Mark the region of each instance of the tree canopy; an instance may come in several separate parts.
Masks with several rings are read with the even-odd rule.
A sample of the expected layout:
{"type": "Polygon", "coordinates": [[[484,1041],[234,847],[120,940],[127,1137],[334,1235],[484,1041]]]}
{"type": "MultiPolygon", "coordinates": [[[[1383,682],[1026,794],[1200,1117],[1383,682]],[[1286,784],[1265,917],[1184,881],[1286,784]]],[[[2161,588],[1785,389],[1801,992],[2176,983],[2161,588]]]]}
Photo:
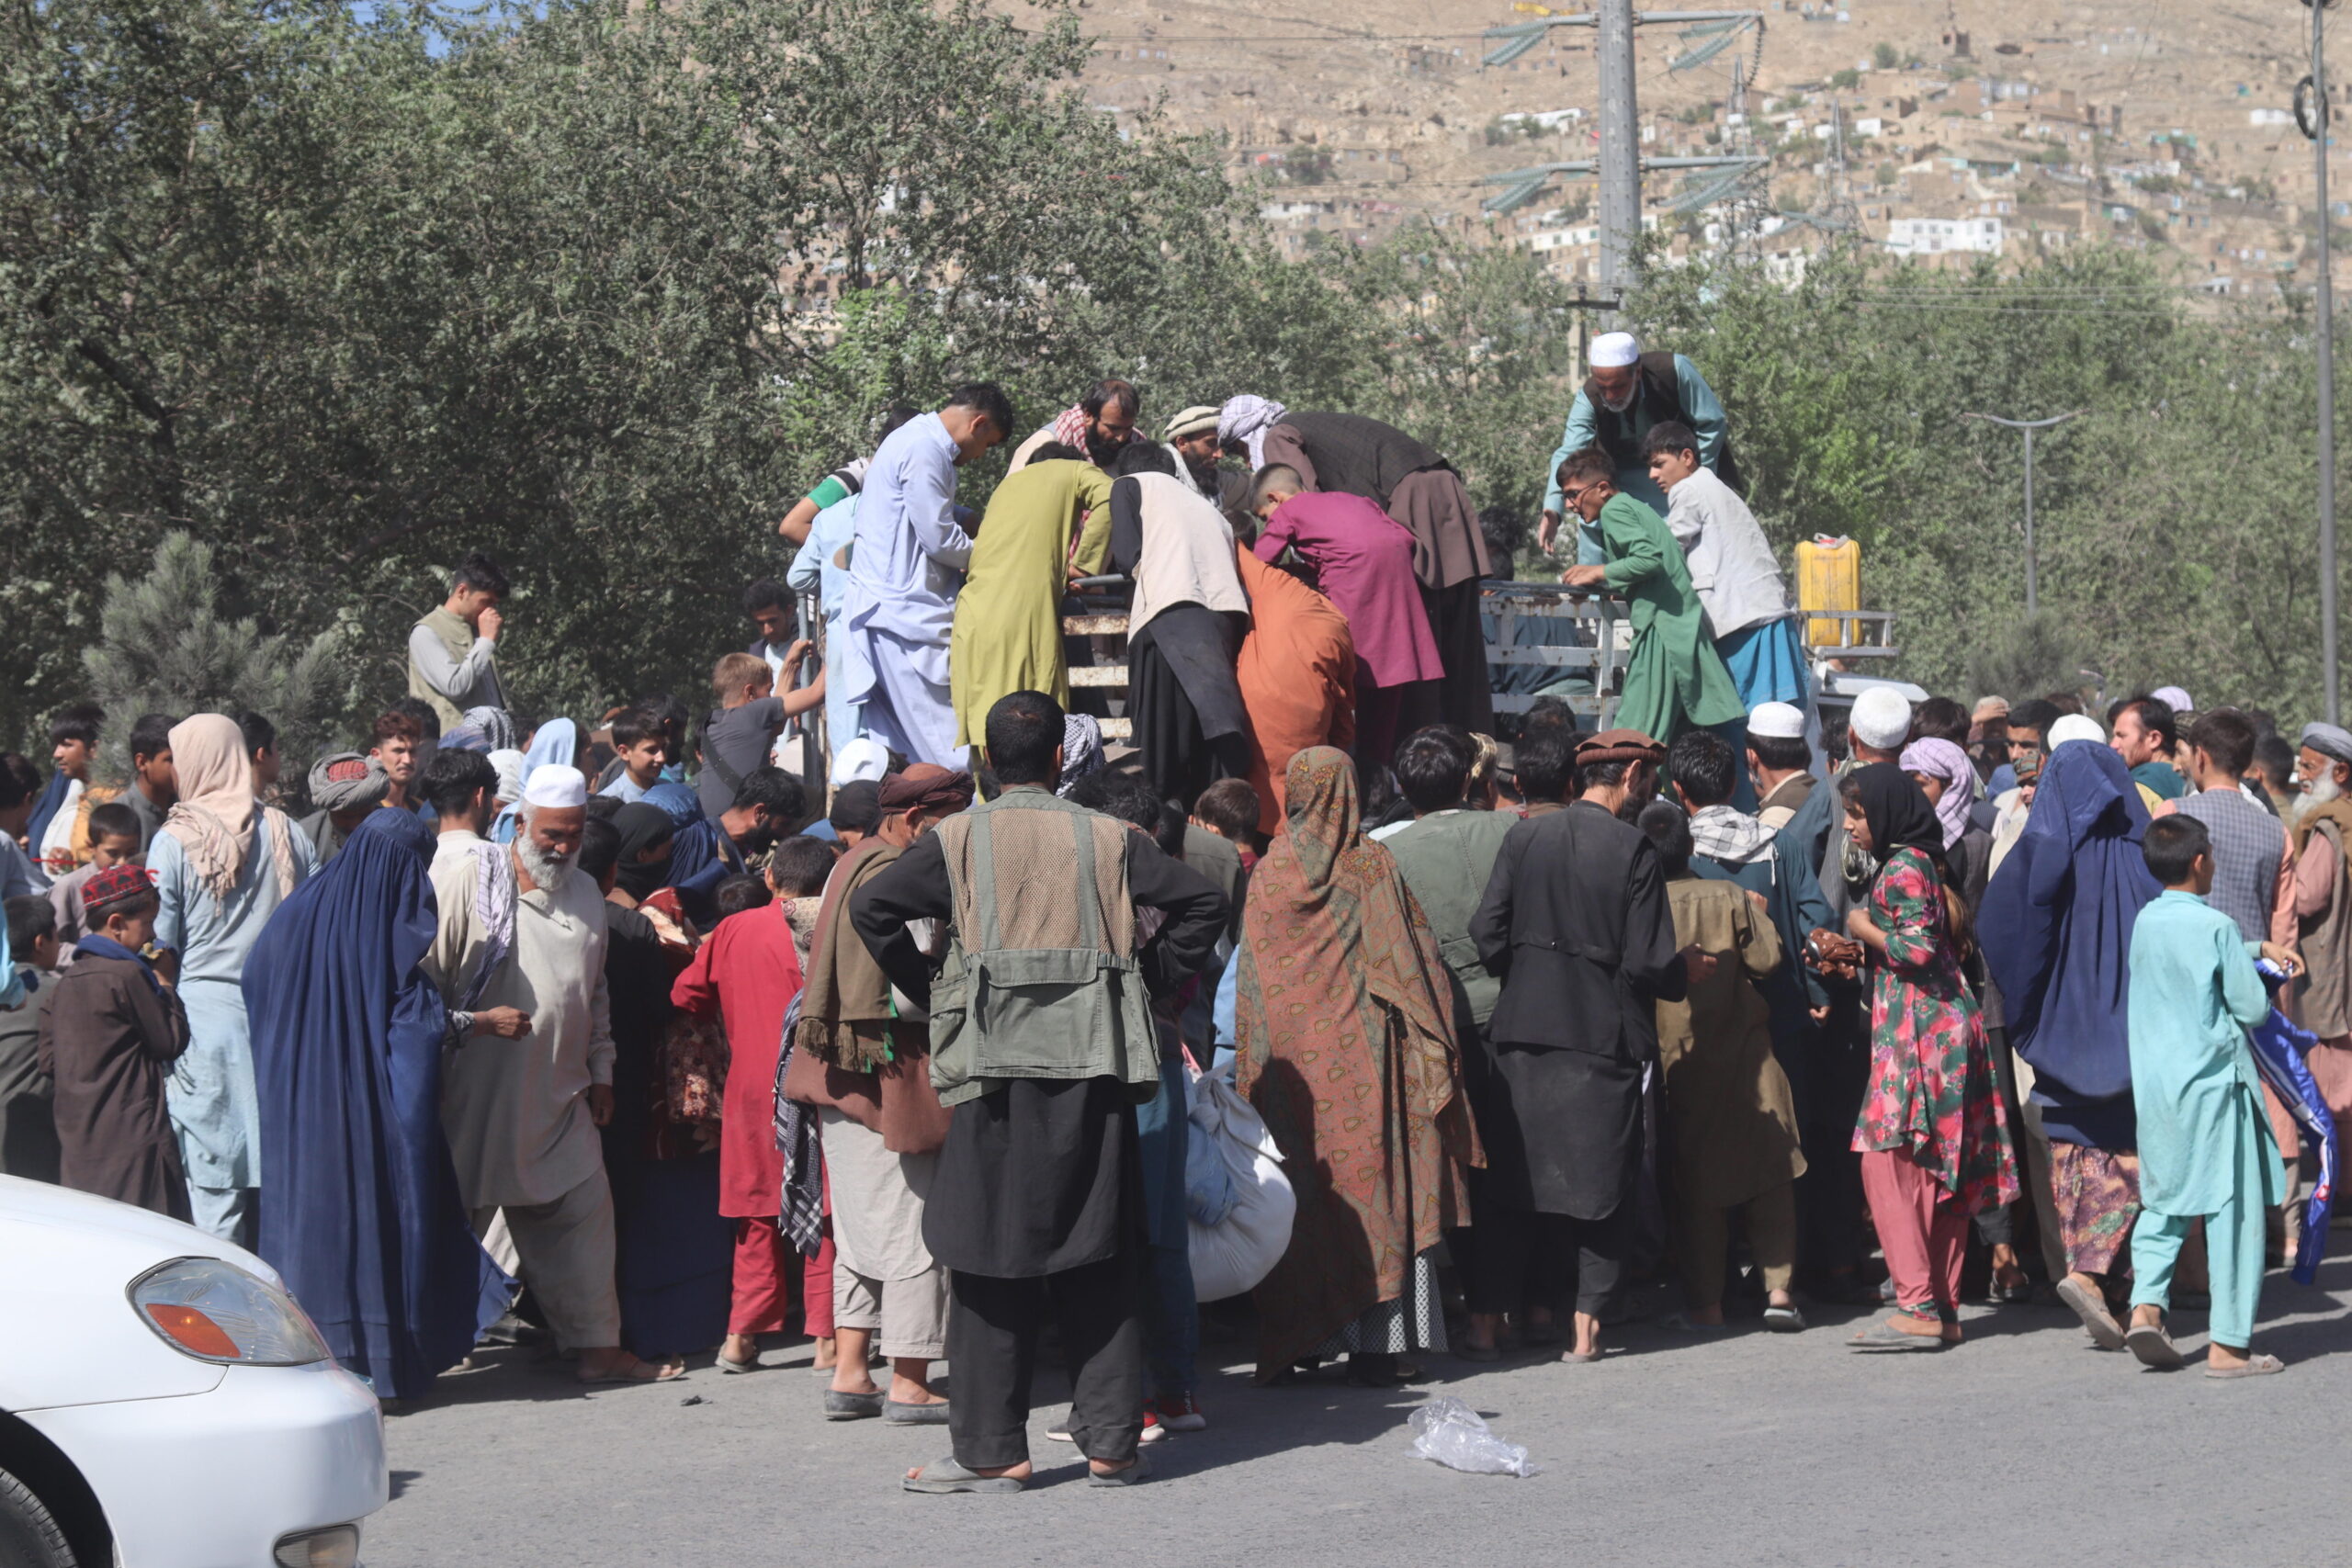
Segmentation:
{"type": "MultiPolygon", "coordinates": [[[[50,0],[0,15],[0,737],[91,691],[81,652],[99,640],[105,582],[142,578],[170,535],[205,547],[219,616],[303,649],[332,632],[345,720],[401,693],[403,635],[469,548],[496,554],[517,584],[501,663],[526,714],[580,713],[701,681],[714,655],[740,642],[736,594],[786,558],[773,525],[809,482],[859,451],[888,402],[933,403],[956,379],[998,378],[1038,424],[1105,374],[1144,386],[1147,421],[1242,390],[1396,420],[1454,456],[1483,508],[1527,520],[1577,375],[1572,291],[1523,250],[1423,228],[1380,247],[1283,259],[1214,145],[1147,115],[1114,122],[1079,90],[1090,47],[1069,0],[1007,14],[972,0],[567,0],[474,13],[319,0],[50,0]]],[[[1792,289],[1736,266],[1654,268],[1634,308],[1646,340],[1692,355],[1722,392],[1776,542],[1819,531],[1863,538],[1870,602],[1900,611],[1914,679],[1958,685],[1975,646],[2019,619],[2016,437],[1960,413],[2093,412],[2041,447],[2042,595],[2122,682],[2158,676],[2301,713],[2317,691],[2307,326],[2290,313],[2202,321],[2142,262],[2100,254],[2001,273],[1939,275],[1831,254],[1792,289]]],[[[977,505],[993,474],[965,476],[977,505]]]]}

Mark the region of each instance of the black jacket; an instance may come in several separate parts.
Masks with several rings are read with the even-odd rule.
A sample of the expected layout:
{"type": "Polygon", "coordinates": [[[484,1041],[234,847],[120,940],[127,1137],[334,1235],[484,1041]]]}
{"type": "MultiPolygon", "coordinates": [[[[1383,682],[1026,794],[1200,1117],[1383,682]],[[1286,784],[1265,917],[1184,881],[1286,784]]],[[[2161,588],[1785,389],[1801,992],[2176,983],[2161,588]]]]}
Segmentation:
{"type": "Polygon", "coordinates": [[[1495,1043],[1570,1049],[1633,1063],[1656,1054],[1655,1000],[1683,998],[1686,981],[1659,860],[1647,836],[1597,807],[1581,803],[1519,824],[1505,837],[1483,898],[1468,928],[1484,966],[1504,982],[1487,1032],[1495,1043]]]}

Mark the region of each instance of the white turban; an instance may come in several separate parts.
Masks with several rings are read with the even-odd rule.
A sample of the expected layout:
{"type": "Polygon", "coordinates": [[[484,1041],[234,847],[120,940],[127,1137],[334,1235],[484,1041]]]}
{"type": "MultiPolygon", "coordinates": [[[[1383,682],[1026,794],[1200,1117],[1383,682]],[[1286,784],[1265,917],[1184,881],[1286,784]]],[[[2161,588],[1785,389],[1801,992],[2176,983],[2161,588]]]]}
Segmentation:
{"type": "Polygon", "coordinates": [[[1906,742],[1913,716],[1910,702],[1891,687],[1880,686],[1867,689],[1855,699],[1850,714],[1849,734],[1855,741],[1880,750],[1898,750],[1906,742]]]}
{"type": "Polygon", "coordinates": [[[2098,722],[2082,715],[2064,715],[2052,724],[2046,735],[2047,744],[2053,752],[2059,745],[2076,740],[2087,740],[2095,744],[2106,744],[2106,733],[2098,722]]]}
{"type": "Polygon", "coordinates": [[[1589,362],[1592,368],[1616,368],[1635,365],[1639,355],[1638,344],[1631,333],[1613,332],[1600,334],[1593,338],[1589,350],[1589,362]]]}
{"type": "Polygon", "coordinates": [[[1770,739],[1803,739],[1804,732],[1804,715],[1799,708],[1790,704],[1775,701],[1758,705],[1749,715],[1747,731],[1750,736],[1770,739]]]}
{"type": "Polygon", "coordinates": [[[492,750],[488,757],[498,778],[495,795],[496,802],[502,806],[510,805],[520,799],[524,791],[526,754],[518,750],[508,748],[492,750]]]}
{"type": "Polygon", "coordinates": [[[570,808],[584,807],[588,794],[584,775],[577,769],[564,764],[543,764],[531,771],[522,795],[523,805],[537,808],[570,808]]]}

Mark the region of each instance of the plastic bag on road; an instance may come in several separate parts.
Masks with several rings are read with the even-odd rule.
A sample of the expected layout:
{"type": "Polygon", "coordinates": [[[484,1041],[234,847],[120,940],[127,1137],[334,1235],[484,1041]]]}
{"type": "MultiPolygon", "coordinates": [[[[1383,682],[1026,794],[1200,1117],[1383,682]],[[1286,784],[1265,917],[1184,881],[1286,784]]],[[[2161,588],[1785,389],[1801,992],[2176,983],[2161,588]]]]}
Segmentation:
{"type": "Polygon", "coordinates": [[[1466,1472],[1509,1474],[1524,1478],[1538,1473],[1524,1447],[1505,1442],[1492,1432],[1485,1420],[1461,1400],[1451,1395],[1433,1398],[1412,1412],[1408,1421],[1416,1435],[1410,1450],[1416,1455],[1466,1472]]]}

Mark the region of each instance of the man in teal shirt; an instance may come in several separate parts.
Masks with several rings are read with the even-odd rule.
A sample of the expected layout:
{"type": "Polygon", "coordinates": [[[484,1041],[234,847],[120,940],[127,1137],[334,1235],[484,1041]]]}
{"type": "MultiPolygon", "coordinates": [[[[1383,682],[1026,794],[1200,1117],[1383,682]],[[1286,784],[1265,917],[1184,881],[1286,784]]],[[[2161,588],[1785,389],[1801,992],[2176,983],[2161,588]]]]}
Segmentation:
{"type": "Polygon", "coordinates": [[[2253,960],[2258,953],[2292,971],[2299,961],[2284,948],[2244,941],[2234,920],[2205,902],[2215,875],[2210,834],[2198,819],[2175,814],[2151,822],[2143,845],[2148,867],[2165,890],[2139,913],[2131,942],[2128,1025],[2143,1210],[2132,1237],[2133,1311],[2126,1343],[2141,1361],[2154,1367],[2177,1368],[2183,1359],[2163,1325],[2173,1272],[2181,1247],[2200,1218],[2205,1224],[2211,1295],[2207,1376],[2233,1378],[2279,1371],[2284,1364],[2275,1356],[2249,1353],[2263,1270],[2266,1211],[2283,1199],[2285,1177],[2245,1031],[2267,1018],[2271,1001],[2253,960]]]}
{"type": "MultiPolygon", "coordinates": [[[[1725,412],[1715,393],[1690,360],[1676,353],[1642,354],[1631,333],[1609,333],[1594,338],[1589,353],[1591,374],[1573,401],[1560,442],[1549,459],[1539,539],[1544,550],[1554,549],[1557,526],[1571,508],[1565,504],[1555,476],[1562,461],[1589,446],[1599,446],[1613,458],[1616,488],[1663,514],[1668,509],[1665,492],[1650,476],[1642,443],[1652,427],[1671,421],[1692,430],[1702,464],[1736,490],[1739,479],[1728,448],[1725,412]]],[[[1580,531],[1577,558],[1584,565],[1601,561],[1600,534],[1589,525],[1580,531]]]]}

